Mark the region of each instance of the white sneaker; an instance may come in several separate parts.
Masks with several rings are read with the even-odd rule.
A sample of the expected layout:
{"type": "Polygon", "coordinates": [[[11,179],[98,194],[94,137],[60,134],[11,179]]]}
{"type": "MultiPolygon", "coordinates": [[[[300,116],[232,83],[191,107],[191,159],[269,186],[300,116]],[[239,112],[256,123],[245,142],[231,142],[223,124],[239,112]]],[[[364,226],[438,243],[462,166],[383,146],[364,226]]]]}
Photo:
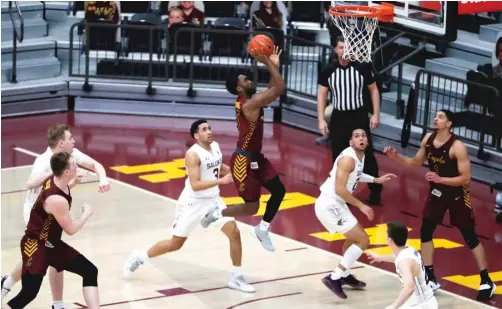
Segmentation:
{"type": "Polygon", "coordinates": [[[253,293],[255,292],[255,288],[249,284],[242,274],[240,274],[236,275],[232,274],[229,279],[228,286],[229,288],[237,290],[248,293],[253,293]]]}
{"type": "Polygon", "coordinates": [[[5,288],[4,285],[5,282],[8,277],[8,275],[5,275],[1,277],[1,300],[3,304],[4,297],[10,292],[10,289],[5,288]]]}
{"type": "Polygon", "coordinates": [[[442,286],[438,283],[440,282],[434,281],[429,281],[428,284],[433,291],[439,290],[438,289],[442,286]]]}
{"type": "Polygon", "coordinates": [[[138,269],[139,267],[143,265],[143,261],[141,261],[139,251],[135,249],[131,254],[129,258],[124,265],[124,277],[128,278],[132,276],[132,273],[138,269]]]}
{"type": "Polygon", "coordinates": [[[267,231],[263,231],[261,230],[259,225],[257,225],[251,230],[251,234],[262,243],[262,247],[271,252],[275,252],[275,248],[271,241],[268,229],[267,231]]]}

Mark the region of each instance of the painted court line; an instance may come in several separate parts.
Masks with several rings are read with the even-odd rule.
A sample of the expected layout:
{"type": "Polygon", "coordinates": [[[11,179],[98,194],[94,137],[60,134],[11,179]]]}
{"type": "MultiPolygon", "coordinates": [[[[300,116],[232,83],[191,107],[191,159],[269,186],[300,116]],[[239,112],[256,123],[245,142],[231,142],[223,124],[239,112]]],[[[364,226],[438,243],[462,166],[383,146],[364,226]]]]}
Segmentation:
{"type": "MultiPolygon", "coordinates": [[[[230,289],[226,286],[203,289],[192,291],[179,287],[156,291],[162,294],[162,295],[148,297],[136,299],[132,299],[110,303],[102,304],[101,303],[100,307],[105,307],[124,304],[163,298],[168,297],[180,296],[182,295],[209,292],[226,289],[230,289]]],[[[255,285],[264,283],[268,283],[278,281],[294,279],[317,275],[328,274],[333,270],[328,270],[321,272],[309,273],[297,275],[264,280],[259,281],[249,282],[251,285],[255,285]]],[[[83,308],[87,308],[86,306],[80,303],[76,302],[74,304],[83,308]]],[[[362,266],[350,268],[353,269],[362,268],[362,266]]],[[[273,298],[273,297],[265,297],[261,299],[273,298]]]]}
{"type": "MultiPolygon", "coordinates": [[[[323,254],[331,256],[335,256],[340,259],[343,257],[335,253],[325,250],[281,235],[270,232],[270,235],[277,238],[281,238],[294,244],[298,246],[306,246],[311,249],[319,252],[323,254]]],[[[167,197],[127,183],[108,177],[109,181],[119,184],[124,186],[144,193],[153,196],[157,197],[169,202],[176,203],[175,199],[167,197]]],[[[439,289],[434,293],[440,293],[448,295],[471,303],[476,305],[480,308],[491,308],[498,309],[497,307],[491,306],[449,291],[439,289]]],[[[357,261],[358,265],[363,265],[363,267],[391,276],[397,279],[399,277],[395,273],[367,264],[357,261]]],[[[39,155],[39,154],[23,148],[17,147],[16,146],[15,150],[35,157],[39,155]]],[[[246,226],[251,229],[253,227],[250,225],[239,221],[239,224],[246,226]]]]}

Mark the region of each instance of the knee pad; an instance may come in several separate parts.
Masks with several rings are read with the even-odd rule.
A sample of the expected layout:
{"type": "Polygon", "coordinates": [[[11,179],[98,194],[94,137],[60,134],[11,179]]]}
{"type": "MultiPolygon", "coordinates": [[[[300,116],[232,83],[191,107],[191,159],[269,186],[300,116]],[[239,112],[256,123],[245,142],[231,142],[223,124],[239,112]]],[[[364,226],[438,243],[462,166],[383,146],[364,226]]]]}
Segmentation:
{"type": "Polygon", "coordinates": [[[70,266],[67,270],[76,274],[80,275],[83,279],[83,287],[90,286],[95,287],[99,286],[97,284],[98,270],[96,266],[86,258],[80,254],[73,260],[70,266]]]}
{"type": "Polygon", "coordinates": [[[268,181],[265,186],[269,191],[271,194],[271,198],[273,197],[282,200],[284,198],[286,191],[284,186],[279,177],[280,176],[275,176],[275,177],[268,181]]]}
{"type": "Polygon", "coordinates": [[[478,238],[473,228],[468,228],[470,229],[460,229],[460,231],[466,243],[471,250],[476,248],[479,244],[480,243],[478,238]]]}
{"type": "Polygon", "coordinates": [[[433,237],[433,233],[437,225],[437,224],[430,220],[424,219],[422,222],[422,226],[420,232],[421,242],[424,243],[432,241],[433,237]]]}
{"type": "Polygon", "coordinates": [[[98,275],[98,270],[96,266],[90,262],[86,265],[85,269],[85,273],[83,277],[83,287],[91,286],[92,287],[97,287],[98,285],[97,281],[98,275]]]}
{"type": "Polygon", "coordinates": [[[12,309],[23,308],[25,307],[35,299],[40,289],[43,279],[42,275],[27,274],[22,276],[22,288],[18,295],[16,296],[7,303],[12,309]]]}

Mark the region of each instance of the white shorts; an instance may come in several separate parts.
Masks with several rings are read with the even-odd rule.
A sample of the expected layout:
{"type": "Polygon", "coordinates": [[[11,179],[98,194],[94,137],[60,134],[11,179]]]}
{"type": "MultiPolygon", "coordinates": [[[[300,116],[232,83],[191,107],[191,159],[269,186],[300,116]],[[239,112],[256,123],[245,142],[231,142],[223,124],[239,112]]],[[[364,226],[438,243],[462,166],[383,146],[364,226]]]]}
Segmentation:
{"type": "Polygon", "coordinates": [[[31,204],[25,203],[23,206],[23,218],[26,226],[28,224],[32,208],[33,208],[33,204],[31,204]]]}
{"type": "Polygon", "coordinates": [[[317,198],[315,205],[315,212],[318,219],[329,232],[333,234],[337,233],[344,234],[348,232],[358,224],[357,220],[350,211],[346,203],[342,203],[338,201],[334,198],[326,195],[322,195],[317,198]]]}
{"type": "Polygon", "coordinates": [[[415,305],[407,306],[403,306],[404,309],[438,309],[438,304],[437,300],[433,295],[432,297],[423,303],[415,305]]]}
{"type": "MultiPolygon", "coordinates": [[[[212,208],[217,205],[219,209],[223,209],[227,207],[220,197],[212,198],[187,198],[181,197],[177,202],[175,214],[175,219],[172,226],[172,234],[179,237],[188,237],[191,232],[199,225],[201,220],[208,212],[212,208]]],[[[220,229],[228,222],[235,220],[231,217],[223,217],[209,225],[220,229]]]]}

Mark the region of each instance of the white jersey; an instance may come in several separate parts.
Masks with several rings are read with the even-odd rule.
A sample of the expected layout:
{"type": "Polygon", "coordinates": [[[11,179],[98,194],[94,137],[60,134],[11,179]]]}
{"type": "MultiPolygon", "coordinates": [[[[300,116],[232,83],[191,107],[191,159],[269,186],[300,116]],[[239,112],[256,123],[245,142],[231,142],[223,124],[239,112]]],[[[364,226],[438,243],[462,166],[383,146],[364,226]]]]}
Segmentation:
{"type": "MultiPolygon", "coordinates": [[[[197,144],[195,144],[186,152],[195,152],[199,156],[200,162],[200,180],[214,180],[219,178],[220,170],[222,163],[222,155],[218,142],[211,142],[211,153],[197,144]]],[[[215,186],[207,189],[195,192],[192,188],[188,176],[185,182],[185,186],[183,192],[181,193],[181,197],[186,198],[211,198],[218,197],[220,193],[219,186],[215,186]]],[[[188,168],[187,173],[188,175],[188,168]]]]}
{"type": "MultiPolygon", "coordinates": [[[[50,160],[53,154],[52,150],[48,146],[47,150],[35,159],[29,180],[30,181],[34,180],[42,176],[43,174],[51,172],[50,160]]],[[[32,208],[41,191],[42,186],[34,189],[29,190],[27,193],[24,204],[24,215],[25,223],[27,223],[29,219],[29,215],[32,208]]],[[[80,151],[78,149],[74,148],[71,155],[75,163],[80,165],[83,161],[84,154],[80,151]]]]}
{"type": "Polygon", "coordinates": [[[349,175],[346,186],[349,192],[353,193],[355,190],[359,181],[361,174],[362,176],[364,165],[364,156],[362,160],[359,160],[355,151],[352,147],[348,147],[337,157],[333,165],[333,167],[326,181],[321,185],[320,190],[322,194],[332,197],[335,197],[339,202],[343,203],[347,202],[337,195],[335,190],[336,186],[336,179],[337,165],[339,160],[343,157],[350,157],[354,159],[355,163],[355,168],[349,175]]]}
{"type": "Polygon", "coordinates": [[[394,263],[395,263],[396,271],[402,283],[402,277],[399,270],[398,266],[400,262],[404,259],[411,259],[418,263],[420,270],[418,276],[414,277],[414,292],[408,300],[403,306],[416,306],[422,304],[426,302],[433,297],[433,291],[427,283],[425,270],[421,256],[419,252],[412,247],[408,246],[400,252],[397,256],[394,263]]]}

